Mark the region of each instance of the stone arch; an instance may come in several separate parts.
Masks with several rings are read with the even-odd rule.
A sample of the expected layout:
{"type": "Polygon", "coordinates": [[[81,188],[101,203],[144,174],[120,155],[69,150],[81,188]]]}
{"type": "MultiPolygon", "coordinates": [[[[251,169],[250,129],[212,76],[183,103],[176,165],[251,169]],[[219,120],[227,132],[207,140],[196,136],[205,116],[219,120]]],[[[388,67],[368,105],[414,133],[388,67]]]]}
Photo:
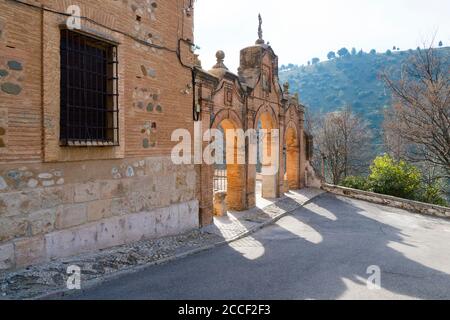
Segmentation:
{"type": "Polygon", "coordinates": [[[279,122],[278,117],[275,111],[271,105],[267,104],[262,104],[258,109],[256,112],[254,120],[254,129],[258,129],[258,124],[261,119],[262,121],[262,116],[266,120],[267,120],[272,124],[274,128],[279,129],[279,122]]]}
{"type": "Polygon", "coordinates": [[[226,131],[233,130],[243,129],[242,123],[238,115],[232,110],[223,110],[218,113],[213,122],[212,128],[217,129],[221,127],[224,131],[225,135],[226,156],[226,202],[228,209],[236,211],[242,211],[247,209],[246,202],[246,181],[245,177],[246,163],[237,163],[239,152],[242,152],[238,145],[237,137],[230,137],[226,131]],[[230,141],[230,139],[235,139],[234,141],[230,141]]]}
{"type": "Polygon", "coordinates": [[[235,128],[239,129],[243,129],[243,126],[241,118],[239,116],[234,110],[230,109],[225,109],[221,110],[215,115],[212,123],[211,128],[215,129],[219,128],[220,125],[223,121],[228,120],[235,128]]]}

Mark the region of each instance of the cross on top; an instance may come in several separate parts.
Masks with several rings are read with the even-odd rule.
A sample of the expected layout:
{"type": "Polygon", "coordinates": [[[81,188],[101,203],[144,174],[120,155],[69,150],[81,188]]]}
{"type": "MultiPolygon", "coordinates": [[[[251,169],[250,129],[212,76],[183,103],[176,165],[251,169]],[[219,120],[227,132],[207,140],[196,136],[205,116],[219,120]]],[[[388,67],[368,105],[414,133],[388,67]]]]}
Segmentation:
{"type": "Polygon", "coordinates": [[[258,41],[257,39],[256,44],[263,44],[265,43],[263,39],[262,23],[263,21],[260,13],[258,16],[259,20],[258,37],[258,41]]]}

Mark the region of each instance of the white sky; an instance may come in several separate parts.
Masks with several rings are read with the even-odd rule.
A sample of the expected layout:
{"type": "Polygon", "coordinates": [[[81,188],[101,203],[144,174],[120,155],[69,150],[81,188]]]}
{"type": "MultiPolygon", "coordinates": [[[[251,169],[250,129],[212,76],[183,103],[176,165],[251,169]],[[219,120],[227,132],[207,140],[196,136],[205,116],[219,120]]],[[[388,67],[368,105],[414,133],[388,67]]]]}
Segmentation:
{"type": "Polygon", "coordinates": [[[394,45],[403,49],[415,48],[431,38],[436,32],[436,42],[442,40],[445,46],[450,46],[450,0],[268,0],[197,0],[195,4],[195,43],[202,48],[198,51],[204,69],[210,69],[215,63],[215,52],[221,48],[226,54],[225,63],[231,71],[236,72],[239,62],[239,50],[247,46],[253,45],[257,38],[258,16],[259,11],[263,18],[264,40],[270,43],[280,59],[280,65],[289,63],[304,64],[315,56],[323,61],[330,50],[336,51],[342,47],[362,49],[367,52],[374,48],[381,52],[391,49],[394,45]]]}

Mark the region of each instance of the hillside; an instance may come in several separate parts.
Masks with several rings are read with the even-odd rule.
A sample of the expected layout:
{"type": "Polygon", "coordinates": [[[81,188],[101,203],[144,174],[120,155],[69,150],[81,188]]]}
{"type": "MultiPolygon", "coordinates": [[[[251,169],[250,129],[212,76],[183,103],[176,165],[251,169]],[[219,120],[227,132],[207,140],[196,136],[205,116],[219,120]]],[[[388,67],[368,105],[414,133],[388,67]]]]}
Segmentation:
{"type": "MultiPolygon", "coordinates": [[[[389,54],[366,53],[350,54],[346,56],[307,66],[299,66],[291,65],[280,67],[280,79],[282,83],[288,81],[290,85],[290,91],[299,93],[301,102],[307,106],[311,112],[328,112],[336,110],[346,105],[351,105],[353,110],[369,121],[376,135],[374,143],[380,145],[382,140],[380,130],[383,119],[383,109],[391,104],[391,95],[378,75],[384,70],[392,70],[399,73],[402,64],[415,52],[410,50],[408,51],[396,51],[389,54]]],[[[438,49],[441,53],[450,55],[450,47],[438,49]]]]}

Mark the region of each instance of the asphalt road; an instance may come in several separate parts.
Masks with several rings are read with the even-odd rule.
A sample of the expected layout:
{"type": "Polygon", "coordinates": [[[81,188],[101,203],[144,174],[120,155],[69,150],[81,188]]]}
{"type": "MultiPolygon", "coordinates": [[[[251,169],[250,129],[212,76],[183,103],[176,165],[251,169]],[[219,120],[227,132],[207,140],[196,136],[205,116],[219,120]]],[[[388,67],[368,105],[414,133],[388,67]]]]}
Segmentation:
{"type": "Polygon", "coordinates": [[[142,271],[111,281],[69,297],[71,299],[310,299],[450,299],[450,221],[411,214],[404,211],[325,194],[312,203],[259,232],[232,245],[215,249],[164,265],[150,267],[142,271]],[[367,285],[369,266],[379,266],[381,288],[371,291],[367,285]]]}

